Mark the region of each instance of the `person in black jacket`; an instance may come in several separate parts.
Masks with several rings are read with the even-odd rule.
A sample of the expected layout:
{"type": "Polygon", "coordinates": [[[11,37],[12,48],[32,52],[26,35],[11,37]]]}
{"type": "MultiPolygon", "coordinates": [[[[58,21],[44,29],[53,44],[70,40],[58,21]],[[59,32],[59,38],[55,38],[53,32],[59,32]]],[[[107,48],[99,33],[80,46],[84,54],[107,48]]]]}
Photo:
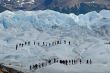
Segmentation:
{"type": "Polygon", "coordinates": [[[16,51],[18,49],[18,45],[16,45],[16,51]]]}
{"type": "Polygon", "coordinates": [[[71,64],[71,60],[69,60],[69,64],[71,64]]]}
{"type": "Polygon", "coordinates": [[[19,43],[19,46],[21,46],[21,43],[19,43]]]}
{"type": "Polygon", "coordinates": [[[49,65],[48,64],[48,62],[45,62],[45,66],[49,65]]]}
{"type": "Polygon", "coordinates": [[[25,40],[25,45],[27,45],[27,42],[25,40]]]}
{"type": "Polygon", "coordinates": [[[54,63],[56,63],[56,59],[54,57],[54,63]]]}
{"type": "Polygon", "coordinates": [[[60,64],[62,64],[62,60],[60,60],[60,64]]]}
{"type": "Polygon", "coordinates": [[[43,47],[45,44],[45,42],[43,42],[43,47]]]}
{"type": "Polygon", "coordinates": [[[73,64],[73,58],[72,60],[72,66],[73,64]]]}
{"type": "Polygon", "coordinates": [[[66,61],[62,60],[62,64],[65,64],[65,62],[66,61]]]}
{"type": "Polygon", "coordinates": [[[81,65],[82,61],[80,58],[80,61],[79,59],[81,65]]]}
{"type": "Polygon", "coordinates": [[[57,41],[57,44],[59,44],[59,41],[57,41]]]}
{"type": "Polygon", "coordinates": [[[68,60],[65,61],[66,65],[68,65],[68,60]]]}
{"type": "Polygon", "coordinates": [[[38,65],[36,63],[35,65],[36,69],[38,69],[38,65]]]}
{"type": "Polygon", "coordinates": [[[23,42],[22,44],[22,48],[24,46],[23,42]]]}
{"type": "Polygon", "coordinates": [[[69,40],[69,44],[70,46],[70,42],[69,40]]]}
{"type": "Polygon", "coordinates": [[[86,63],[87,64],[90,62],[87,60],[86,63]]]}
{"type": "Polygon", "coordinates": [[[51,60],[48,60],[48,63],[51,64],[51,60]]]}
{"type": "Polygon", "coordinates": [[[30,70],[32,70],[31,64],[30,66],[30,70]]]}
{"type": "Polygon", "coordinates": [[[42,67],[44,67],[44,63],[41,63],[42,67]]]}
{"type": "Polygon", "coordinates": [[[35,40],[34,42],[34,46],[36,44],[35,40]]]}

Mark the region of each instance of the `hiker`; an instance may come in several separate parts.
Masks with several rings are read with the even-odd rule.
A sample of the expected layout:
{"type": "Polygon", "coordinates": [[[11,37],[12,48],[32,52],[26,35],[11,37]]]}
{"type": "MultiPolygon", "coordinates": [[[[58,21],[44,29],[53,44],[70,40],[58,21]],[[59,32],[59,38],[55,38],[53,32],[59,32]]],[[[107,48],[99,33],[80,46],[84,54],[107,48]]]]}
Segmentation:
{"type": "Polygon", "coordinates": [[[40,45],[39,41],[38,43],[38,47],[40,45]]]}
{"type": "Polygon", "coordinates": [[[51,45],[51,43],[49,43],[49,48],[51,45]]]}
{"type": "Polygon", "coordinates": [[[62,60],[62,64],[65,64],[64,61],[65,60],[62,60]]]}
{"type": "Polygon", "coordinates": [[[90,62],[87,60],[86,63],[87,64],[90,62]]]}
{"type": "Polygon", "coordinates": [[[28,42],[25,42],[25,46],[27,43],[28,42]]]}
{"type": "Polygon", "coordinates": [[[18,47],[18,46],[17,44],[16,47],[16,51],[18,47]]]}
{"type": "Polygon", "coordinates": [[[54,63],[56,63],[56,59],[54,57],[54,63]]]}
{"type": "Polygon", "coordinates": [[[36,69],[34,64],[33,67],[34,71],[36,69]]]}
{"type": "Polygon", "coordinates": [[[44,63],[42,63],[42,67],[44,67],[44,63]]]}
{"type": "Polygon", "coordinates": [[[62,64],[64,64],[64,60],[62,60],[62,64]]]}
{"type": "Polygon", "coordinates": [[[60,60],[60,64],[62,64],[62,60],[60,60]]]}
{"type": "Polygon", "coordinates": [[[35,63],[35,68],[38,69],[38,65],[36,64],[35,63]]]}
{"type": "Polygon", "coordinates": [[[65,64],[65,60],[62,60],[62,64],[65,64]]]}
{"type": "Polygon", "coordinates": [[[24,44],[22,42],[22,48],[24,44]]]}
{"type": "Polygon", "coordinates": [[[64,63],[61,64],[65,64],[64,65],[66,64],[65,61],[65,60],[61,61],[64,63]]]}
{"type": "Polygon", "coordinates": [[[74,64],[76,64],[76,60],[74,58],[74,64]]]}
{"type": "Polygon", "coordinates": [[[69,65],[71,62],[71,60],[69,60],[69,65]]]}
{"type": "Polygon", "coordinates": [[[70,42],[69,40],[69,44],[70,46],[70,42]]]}
{"type": "Polygon", "coordinates": [[[59,41],[57,41],[57,44],[59,44],[59,41]]]}
{"type": "Polygon", "coordinates": [[[45,44],[45,42],[43,42],[43,47],[45,44]]]}
{"type": "Polygon", "coordinates": [[[49,60],[48,63],[51,64],[51,60],[49,60]]]}
{"type": "Polygon", "coordinates": [[[104,44],[110,44],[110,42],[106,43],[104,44]]]}
{"type": "Polygon", "coordinates": [[[72,60],[72,66],[73,64],[73,58],[72,60]]]}
{"type": "Polygon", "coordinates": [[[90,64],[92,64],[92,60],[90,58],[90,64]]]}
{"type": "Polygon", "coordinates": [[[80,65],[82,61],[80,58],[80,65]]]}
{"type": "Polygon", "coordinates": [[[34,42],[34,46],[36,44],[35,40],[34,42]]]}
{"type": "Polygon", "coordinates": [[[19,46],[21,46],[21,43],[19,43],[19,46]]]}
{"type": "Polygon", "coordinates": [[[55,44],[56,46],[56,42],[55,40],[55,44]]]}
{"type": "Polygon", "coordinates": [[[30,45],[30,41],[28,41],[28,45],[30,45]]]}
{"type": "Polygon", "coordinates": [[[66,40],[64,40],[64,44],[66,44],[66,40]]]}
{"type": "Polygon", "coordinates": [[[32,70],[31,64],[30,66],[30,70],[32,70]]]}
{"type": "Polygon", "coordinates": [[[44,46],[47,46],[47,42],[46,45],[44,46]]]}
{"type": "Polygon", "coordinates": [[[68,65],[68,61],[67,60],[65,61],[66,65],[68,65]]]}

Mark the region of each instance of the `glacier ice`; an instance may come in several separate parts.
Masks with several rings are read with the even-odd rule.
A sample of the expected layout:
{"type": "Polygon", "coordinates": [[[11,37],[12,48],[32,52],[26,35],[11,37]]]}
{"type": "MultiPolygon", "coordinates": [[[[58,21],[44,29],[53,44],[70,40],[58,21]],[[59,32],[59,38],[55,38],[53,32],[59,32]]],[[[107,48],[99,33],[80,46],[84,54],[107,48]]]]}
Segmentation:
{"type": "Polygon", "coordinates": [[[28,69],[29,64],[32,64],[40,61],[43,59],[48,58],[52,56],[55,56],[63,59],[68,58],[68,59],[75,58],[79,57],[85,59],[89,58],[93,59],[95,64],[106,64],[108,67],[110,64],[110,48],[109,50],[110,45],[105,44],[103,43],[109,42],[110,32],[110,14],[109,16],[110,11],[108,10],[103,10],[98,13],[94,11],[88,13],[83,15],[83,14],[78,15],[78,16],[72,13],[70,14],[65,14],[57,12],[50,10],[43,10],[45,11],[40,10],[38,11],[18,11],[10,12],[12,11],[7,11],[0,13],[0,42],[3,42],[1,43],[0,44],[0,62],[2,62],[6,64],[11,63],[11,64],[16,66],[16,64],[22,65],[23,68],[27,68],[28,69]],[[26,41],[32,41],[30,42],[36,41],[43,42],[41,41],[50,42],[58,40],[63,40],[65,39],[69,41],[69,40],[74,44],[70,46],[69,45],[65,45],[63,44],[51,47],[47,47],[33,46],[34,45],[24,47],[19,49],[17,52],[15,49],[15,45],[18,43],[26,41]]]}

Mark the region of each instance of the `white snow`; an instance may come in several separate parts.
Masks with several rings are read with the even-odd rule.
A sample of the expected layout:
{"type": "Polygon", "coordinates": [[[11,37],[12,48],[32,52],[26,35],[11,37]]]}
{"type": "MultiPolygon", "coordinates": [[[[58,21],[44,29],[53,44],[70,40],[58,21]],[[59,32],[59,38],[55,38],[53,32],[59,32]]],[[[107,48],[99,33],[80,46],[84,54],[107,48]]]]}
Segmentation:
{"type": "Polygon", "coordinates": [[[15,68],[24,71],[32,73],[31,71],[29,69],[29,65],[32,65],[46,60],[43,59],[47,59],[51,57],[57,57],[61,59],[74,59],[81,58],[84,62],[86,59],[90,59],[94,60],[92,65],[83,64],[81,65],[79,64],[67,66],[58,64],[54,64],[45,68],[38,70],[34,71],[33,73],[69,73],[77,72],[81,73],[82,72],[86,73],[91,72],[101,72],[103,73],[110,72],[110,45],[108,44],[104,44],[109,42],[110,32],[110,11],[108,10],[102,10],[102,11],[98,13],[94,11],[88,13],[84,15],[82,14],[77,16],[77,15],[70,13],[72,14],[65,14],[49,10],[40,11],[17,11],[13,12],[7,11],[0,13],[0,57],[0,63],[4,63],[4,64],[15,68]],[[64,43],[57,45],[48,47],[42,47],[37,45],[33,45],[34,41],[42,43],[43,41],[49,43],[51,43],[60,39],[63,43],[64,40],[69,41],[71,41],[71,45],[65,44],[64,43]],[[31,46],[19,47],[17,51],[16,49],[16,44],[20,43],[24,43],[26,41],[31,41],[31,46]]]}

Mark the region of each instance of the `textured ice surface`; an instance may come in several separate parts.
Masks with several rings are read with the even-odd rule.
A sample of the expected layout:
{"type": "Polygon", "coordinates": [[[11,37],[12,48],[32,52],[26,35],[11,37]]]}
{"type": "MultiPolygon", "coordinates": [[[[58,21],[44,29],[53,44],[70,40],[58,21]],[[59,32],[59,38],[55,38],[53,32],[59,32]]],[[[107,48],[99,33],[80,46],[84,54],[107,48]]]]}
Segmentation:
{"type": "Polygon", "coordinates": [[[110,34],[110,11],[108,10],[102,10],[102,11],[98,13],[94,11],[88,13],[84,15],[82,14],[78,16],[74,14],[65,14],[49,10],[44,10],[46,11],[15,11],[17,12],[6,11],[2,13],[0,13],[0,63],[9,64],[19,69],[23,68],[21,69],[28,71],[29,69],[29,65],[38,63],[41,61],[45,61],[42,59],[47,59],[51,57],[57,57],[63,59],[68,59],[81,58],[84,60],[92,58],[94,64],[92,66],[84,65],[86,64],[79,66],[80,65],[71,66],[67,68],[65,67],[66,66],[56,64],[53,66],[52,64],[52,68],[50,71],[50,67],[48,67],[40,72],[41,73],[46,70],[52,72],[51,70],[52,70],[57,73],[61,71],[57,70],[59,69],[62,71],[60,72],[64,73],[63,71],[66,69],[65,73],[71,72],[73,72],[72,68],[74,68],[76,72],[80,72],[84,71],[85,73],[85,69],[88,68],[88,69],[87,73],[89,71],[97,72],[93,70],[95,69],[93,68],[99,69],[99,72],[103,71],[108,72],[110,67],[110,45],[104,43],[108,43],[110,39],[109,40],[110,34]],[[62,44],[50,47],[41,47],[36,45],[36,46],[33,45],[33,41],[40,42],[44,41],[48,43],[49,42],[57,41],[58,40],[64,40],[71,41],[71,45],[66,44],[62,44]],[[24,41],[31,41],[31,45],[30,46],[26,46],[22,48],[18,48],[18,50],[15,49],[17,43],[23,42],[24,44],[24,41]],[[87,67],[91,67],[90,69],[87,67]],[[75,69],[78,68],[79,70],[75,69]]]}

